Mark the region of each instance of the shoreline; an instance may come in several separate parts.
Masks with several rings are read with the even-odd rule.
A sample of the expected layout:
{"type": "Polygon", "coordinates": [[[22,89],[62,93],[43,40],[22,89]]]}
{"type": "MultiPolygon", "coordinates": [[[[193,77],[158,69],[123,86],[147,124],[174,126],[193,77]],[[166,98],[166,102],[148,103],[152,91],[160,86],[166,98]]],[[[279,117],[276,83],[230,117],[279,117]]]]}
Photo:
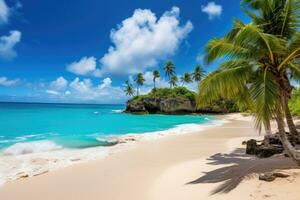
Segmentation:
{"type": "Polygon", "coordinates": [[[141,133],[130,133],[123,135],[115,135],[109,136],[110,140],[119,142],[115,145],[109,146],[102,146],[79,149],[68,149],[57,145],[53,142],[46,140],[32,142],[16,143],[20,145],[10,151],[14,152],[17,151],[17,154],[4,154],[3,151],[0,155],[0,188],[6,184],[22,178],[29,178],[50,172],[62,169],[67,167],[100,159],[104,159],[112,154],[132,148],[139,143],[143,141],[148,141],[160,139],[166,137],[170,137],[178,135],[194,133],[195,132],[203,131],[211,127],[220,126],[227,121],[216,115],[216,119],[208,121],[209,122],[198,124],[193,123],[187,124],[182,124],[165,130],[141,133]],[[49,151],[43,147],[45,151],[26,153],[19,153],[19,151],[26,151],[26,148],[32,148],[32,145],[43,145],[49,146],[49,151]],[[22,150],[16,149],[20,146],[22,150]]]}
{"type": "Polygon", "coordinates": [[[134,148],[126,148],[107,157],[71,166],[30,178],[23,178],[6,184],[0,188],[0,199],[29,200],[63,200],[67,199],[78,200],[86,199],[91,200],[103,199],[108,200],[122,200],[126,199],[135,200],[164,200],[168,199],[177,200],[187,199],[232,200],[240,200],[241,196],[246,200],[263,200],[267,198],[274,200],[298,200],[300,196],[298,189],[300,182],[300,170],[294,166],[290,159],[282,156],[265,159],[258,159],[252,156],[245,155],[242,141],[251,138],[262,138],[255,129],[250,117],[246,117],[238,114],[224,116],[228,123],[193,133],[178,135],[171,137],[163,137],[157,140],[142,140],[133,145],[134,148]],[[270,170],[278,170],[291,175],[287,178],[275,180],[273,183],[258,181],[258,174],[270,170]]]}

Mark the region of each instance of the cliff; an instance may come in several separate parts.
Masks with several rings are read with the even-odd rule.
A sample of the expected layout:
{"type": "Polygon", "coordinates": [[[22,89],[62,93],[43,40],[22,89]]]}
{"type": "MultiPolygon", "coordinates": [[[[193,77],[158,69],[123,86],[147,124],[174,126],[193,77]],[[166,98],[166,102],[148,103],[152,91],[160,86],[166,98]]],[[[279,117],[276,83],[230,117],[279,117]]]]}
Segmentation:
{"type": "Polygon", "coordinates": [[[172,89],[168,88],[153,89],[149,94],[135,97],[128,101],[125,112],[139,114],[154,114],[158,113],[167,114],[179,114],[202,113],[225,113],[234,112],[238,111],[238,110],[234,103],[231,101],[221,99],[204,108],[196,109],[196,100],[195,102],[196,95],[194,92],[190,91],[184,87],[177,87],[172,89]]]}

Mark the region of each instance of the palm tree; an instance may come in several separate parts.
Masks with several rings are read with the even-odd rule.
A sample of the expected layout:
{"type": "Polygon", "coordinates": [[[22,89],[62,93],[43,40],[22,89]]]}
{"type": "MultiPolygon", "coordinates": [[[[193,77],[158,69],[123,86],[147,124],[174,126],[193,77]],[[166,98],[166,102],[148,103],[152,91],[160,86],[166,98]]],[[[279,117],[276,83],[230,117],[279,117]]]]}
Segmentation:
{"type": "Polygon", "coordinates": [[[177,86],[178,78],[176,75],[174,75],[170,78],[169,83],[171,88],[174,87],[176,87],[177,86]]]}
{"type": "Polygon", "coordinates": [[[137,96],[139,96],[140,85],[141,87],[143,85],[145,80],[142,73],[138,73],[136,77],[135,81],[137,85],[137,96]]]}
{"type": "MultiPolygon", "coordinates": [[[[170,61],[168,61],[165,65],[165,66],[164,68],[166,77],[169,79],[169,84],[171,80],[171,77],[175,75],[175,68],[174,64],[170,61]]],[[[171,87],[172,87],[171,83],[170,86],[171,87]]]]}
{"type": "Polygon", "coordinates": [[[184,83],[188,83],[187,84],[192,82],[192,77],[190,73],[184,73],[182,77],[181,75],[181,79],[180,77],[182,84],[183,87],[184,83]]]}
{"type": "Polygon", "coordinates": [[[134,95],[134,91],[133,86],[128,80],[125,82],[126,87],[125,85],[124,93],[125,92],[127,96],[133,96],[134,95]]]}
{"type": "MultiPolygon", "coordinates": [[[[221,57],[228,59],[214,72],[208,75],[200,84],[198,99],[198,106],[209,102],[222,96],[239,99],[239,104],[252,104],[256,120],[256,125],[259,129],[263,123],[266,128],[270,125],[270,121],[273,117],[276,118],[281,141],[286,151],[292,159],[300,165],[300,153],[291,144],[287,138],[284,127],[283,113],[286,93],[283,89],[285,86],[286,79],[282,79],[284,76],[284,68],[294,66],[296,59],[300,52],[300,38],[299,34],[294,35],[295,39],[287,40],[265,32],[260,26],[253,23],[245,24],[236,19],[232,30],[223,38],[215,39],[210,41],[207,46],[206,55],[206,60],[209,63],[221,57]]],[[[254,2],[267,2],[265,1],[252,1],[254,2]]],[[[259,3],[255,6],[259,6],[259,3]]]]}
{"type": "Polygon", "coordinates": [[[160,74],[158,70],[154,70],[153,72],[153,76],[154,90],[156,87],[156,79],[160,77],[160,74]]]}
{"type": "MultiPolygon", "coordinates": [[[[275,35],[280,38],[286,40],[292,40],[295,42],[299,36],[296,36],[299,29],[299,22],[300,2],[297,0],[263,1],[259,1],[243,0],[243,3],[253,10],[246,10],[246,14],[253,20],[253,23],[261,27],[264,33],[275,35]]],[[[295,66],[287,64],[282,65],[280,83],[281,87],[282,93],[283,108],[285,113],[286,120],[290,131],[293,135],[299,135],[294,123],[293,119],[288,106],[288,99],[291,97],[292,89],[289,79],[288,72],[289,70],[292,74],[299,73],[299,66],[296,70],[295,66]]],[[[297,55],[299,53],[293,52],[297,55]]],[[[297,51],[296,49],[293,50],[297,51]]]]}
{"type": "Polygon", "coordinates": [[[193,80],[196,82],[200,82],[205,75],[205,71],[203,69],[200,65],[196,65],[196,66],[193,73],[193,80]]]}

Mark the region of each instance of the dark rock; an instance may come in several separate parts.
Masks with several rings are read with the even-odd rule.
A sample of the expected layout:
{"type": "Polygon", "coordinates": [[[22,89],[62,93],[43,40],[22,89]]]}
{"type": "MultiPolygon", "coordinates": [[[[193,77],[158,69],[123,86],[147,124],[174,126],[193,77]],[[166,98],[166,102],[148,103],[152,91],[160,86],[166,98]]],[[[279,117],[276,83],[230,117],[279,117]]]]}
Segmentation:
{"type": "Polygon", "coordinates": [[[289,175],[284,173],[278,172],[266,172],[268,173],[260,174],[259,176],[259,180],[270,182],[275,180],[277,178],[285,178],[289,177],[289,175]]]}
{"type": "Polygon", "coordinates": [[[274,173],[263,173],[265,174],[260,174],[259,176],[259,180],[266,181],[267,182],[271,182],[275,180],[277,178],[272,174],[274,173]]]}
{"type": "Polygon", "coordinates": [[[273,155],[282,153],[284,149],[282,148],[284,147],[277,145],[273,145],[267,146],[261,145],[263,146],[259,146],[257,153],[257,157],[262,158],[267,158],[273,156],[273,155]]]}
{"type": "Polygon", "coordinates": [[[127,106],[125,112],[138,113],[145,114],[149,113],[148,112],[145,107],[142,101],[131,101],[127,103],[127,106]]]}
{"type": "MultiPolygon", "coordinates": [[[[250,155],[255,155],[260,158],[265,158],[270,157],[276,154],[280,154],[283,153],[284,149],[280,140],[279,134],[277,133],[275,134],[266,136],[263,141],[257,141],[252,139],[246,142],[246,153],[250,155]]],[[[297,144],[299,144],[300,139],[299,137],[295,137],[292,135],[288,133],[286,133],[291,144],[295,146],[297,144]]]]}
{"type": "Polygon", "coordinates": [[[154,114],[158,113],[173,114],[180,114],[191,113],[195,112],[195,101],[192,101],[186,98],[179,97],[169,98],[156,98],[144,97],[137,101],[136,100],[130,101],[127,102],[127,106],[125,112],[133,113],[138,114],[147,114],[149,113],[154,114]]]}
{"type": "Polygon", "coordinates": [[[247,141],[246,144],[247,145],[246,148],[246,154],[252,155],[256,155],[258,148],[257,141],[253,139],[251,139],[247,141]]]}
{"type": "Polygon", "coordinates": [[[275,172],[272,174],[276,177],[281,178],[286,178],[290,176],[290,175],[283,173],[279,172],[275,172]]]}

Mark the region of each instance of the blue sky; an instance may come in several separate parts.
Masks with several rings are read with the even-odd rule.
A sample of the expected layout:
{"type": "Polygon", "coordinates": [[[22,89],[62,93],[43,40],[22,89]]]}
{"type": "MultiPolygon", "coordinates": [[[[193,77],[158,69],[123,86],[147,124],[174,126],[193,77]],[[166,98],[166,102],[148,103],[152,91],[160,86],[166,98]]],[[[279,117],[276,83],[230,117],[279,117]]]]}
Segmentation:
{"type": "MultiPolygon", "coordinates": [[[[0,0],[0,101],[66,102],[107,103],[124,103],[127,98],[122,91],[124,80],[133,80],[136,73],[141,72],[145,74],[146,82],[141,92],[147,92],[152,86],[151,70],[156,69],[161,70],[162,77],[158,84],[161,88],[167,85],[162,68],[167,60],[173,60],[178,75],[192,71],[196,64],[203,64],[201,60],[205,44],[212,38],[221,36],[231,28],[233,18],[247,20],[240,8],[240,0],[188,0],[182,1],[130,0],[126,1],[79,0],[74,1],[60,0],[45,0],[41,1],[23,0],[0,0]]],[[[207,72],[215,69],[218,63],[214,63],[212,66],[206,66],[207,72]]],[[[188,88],[195,89],[195,84],[191,84],[188,88]]]]}

